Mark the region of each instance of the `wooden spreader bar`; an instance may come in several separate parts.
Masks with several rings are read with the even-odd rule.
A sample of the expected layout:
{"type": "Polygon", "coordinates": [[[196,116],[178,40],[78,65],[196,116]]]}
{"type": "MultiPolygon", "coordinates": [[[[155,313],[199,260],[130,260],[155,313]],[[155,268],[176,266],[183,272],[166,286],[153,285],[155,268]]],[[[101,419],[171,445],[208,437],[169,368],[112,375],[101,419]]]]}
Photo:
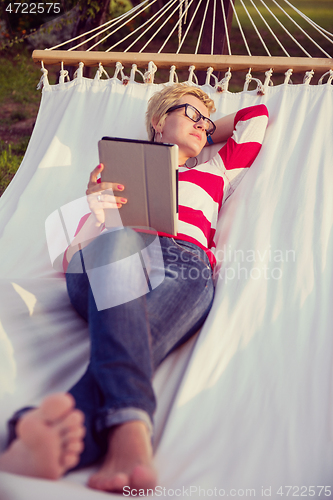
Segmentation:
{"type": "Polygon", "coordinates": [[[132,64],[136,64],[139,68],[146,67],[150,61],[154,61],[158,68],[170,68],[174,64],[177,70],[183,69],[187,69],[193,64],[196,70],[207,70],[208,67],[212,67],[218,71],[227,71],[229,67],[233,71],[247,71],[250,67],[252,71],[266,71],[271,68],[276,73],[280,73],[292,68],[294,73],[308,71],[312,70],[324,73],[333,69],[333,58],[325,58],[289,57],[245,56],[241,55],[233,56],[224,55],[186,54],[153,53],[115,52],[44,50],[35,50],[32,56],[35,63],[42,62],[46,65],[53,65],[63,63],[68,66],[78,66],[79,62],[83,62],[85,66],[98,66],[100,62],[105,67],[110,66],[114,66],[116,62],[121,62],[124,67],[131,67],[132,64]]]}

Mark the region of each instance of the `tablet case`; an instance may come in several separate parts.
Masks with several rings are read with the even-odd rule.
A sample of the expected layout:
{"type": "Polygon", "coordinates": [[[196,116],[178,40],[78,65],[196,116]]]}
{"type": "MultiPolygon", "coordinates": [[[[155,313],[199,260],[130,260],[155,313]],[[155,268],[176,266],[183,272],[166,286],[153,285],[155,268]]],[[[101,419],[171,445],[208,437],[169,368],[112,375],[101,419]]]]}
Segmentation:
{"type": "MultiPolygon", "coordinates": [[[[104,164],[104,168],[101,174],[101,180],[123,184],[125,187],[124,191],[114,194],[124,196],[128,201],[118,210],[124,226],[136,226],[154,229],[159,232],[163,232],[173,235],[177,235],[178,207],[178,145],[110,137],[103,137],[98,144],[100,162],[104,164]]],[[[114,209],[106,209],[106,227],[114,227],[113,218],[114,209]]]]}

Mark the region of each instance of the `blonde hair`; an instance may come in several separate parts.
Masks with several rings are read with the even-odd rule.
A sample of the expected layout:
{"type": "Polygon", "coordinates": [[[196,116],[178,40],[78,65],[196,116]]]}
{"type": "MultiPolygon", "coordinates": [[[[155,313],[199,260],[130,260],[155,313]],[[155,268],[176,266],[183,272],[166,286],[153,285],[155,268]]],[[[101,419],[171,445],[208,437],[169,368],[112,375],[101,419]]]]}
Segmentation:
{"type": "Polygon", "coordinates": [[[146,115],[146,126],[149,140],[153,141],[155,134],[155,130],[152,124],[153,119],[156,124],[163,125],[167,115],[166,111],[171,107],[178,104],[179,100],[186,95],[192,95],[202,101],[207,108],[210,114],[216,112],[214,101],[203,91],[199,88],[194,87],[184,83],[179,83],[164,88],[159,92],[155,93],[149,100],[146,115]]]}

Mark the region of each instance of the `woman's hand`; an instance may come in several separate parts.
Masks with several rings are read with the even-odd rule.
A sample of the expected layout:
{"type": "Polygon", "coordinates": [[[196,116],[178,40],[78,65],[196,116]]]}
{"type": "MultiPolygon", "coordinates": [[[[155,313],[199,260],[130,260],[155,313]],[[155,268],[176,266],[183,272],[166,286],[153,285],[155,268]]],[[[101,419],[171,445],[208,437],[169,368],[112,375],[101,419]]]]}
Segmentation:
{"type": "Polygon", "coordinates": [[[98,176],[102,171],[105,165],[99,164],[91,173],[86,193],[89,206],[92,213],[96,221],[96,226],[99,226],[105,222],[105,216],[104,209],[111,208],[121,208],[123,204],[127,202],[125,198],[113,195],[113,192],[118,191],[124,191],[124,186],[120,184],[111,182],[103,182],[99,183],[97,182],[98,176]]]}

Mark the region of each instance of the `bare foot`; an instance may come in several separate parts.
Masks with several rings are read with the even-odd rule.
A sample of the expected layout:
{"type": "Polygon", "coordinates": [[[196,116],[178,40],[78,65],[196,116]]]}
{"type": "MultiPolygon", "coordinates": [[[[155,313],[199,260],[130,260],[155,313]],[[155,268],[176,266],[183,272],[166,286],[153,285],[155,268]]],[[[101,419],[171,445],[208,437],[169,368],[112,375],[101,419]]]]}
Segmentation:
{"type": "Polygon", "coordinates": [[[23,475],[51,479],[57,479],[78,463],[80,454],[83,449],[83,439],[85,432],[83,424],[83,415],[81,411],[74,409],[75,402],[72,396],[68,394],[55,394],[45,398],[38,409],[27,412],[19,421],[16,428],[17,438],[0,457],[0,470],[23,475]]]}
{"type": "Polygon", "coordinates": [[[150,436],[147,427],[144,422],[137,420],[135,421],[130,421],[114,427],[110,433],[108,451],[101,469],[89,479],[88,485],[92,488],[105,491],[114,492],[122,492],[125,485],[131,489],[144,490],[156,488],[157,475],[152,463],[152,449],[150,436]]]}

